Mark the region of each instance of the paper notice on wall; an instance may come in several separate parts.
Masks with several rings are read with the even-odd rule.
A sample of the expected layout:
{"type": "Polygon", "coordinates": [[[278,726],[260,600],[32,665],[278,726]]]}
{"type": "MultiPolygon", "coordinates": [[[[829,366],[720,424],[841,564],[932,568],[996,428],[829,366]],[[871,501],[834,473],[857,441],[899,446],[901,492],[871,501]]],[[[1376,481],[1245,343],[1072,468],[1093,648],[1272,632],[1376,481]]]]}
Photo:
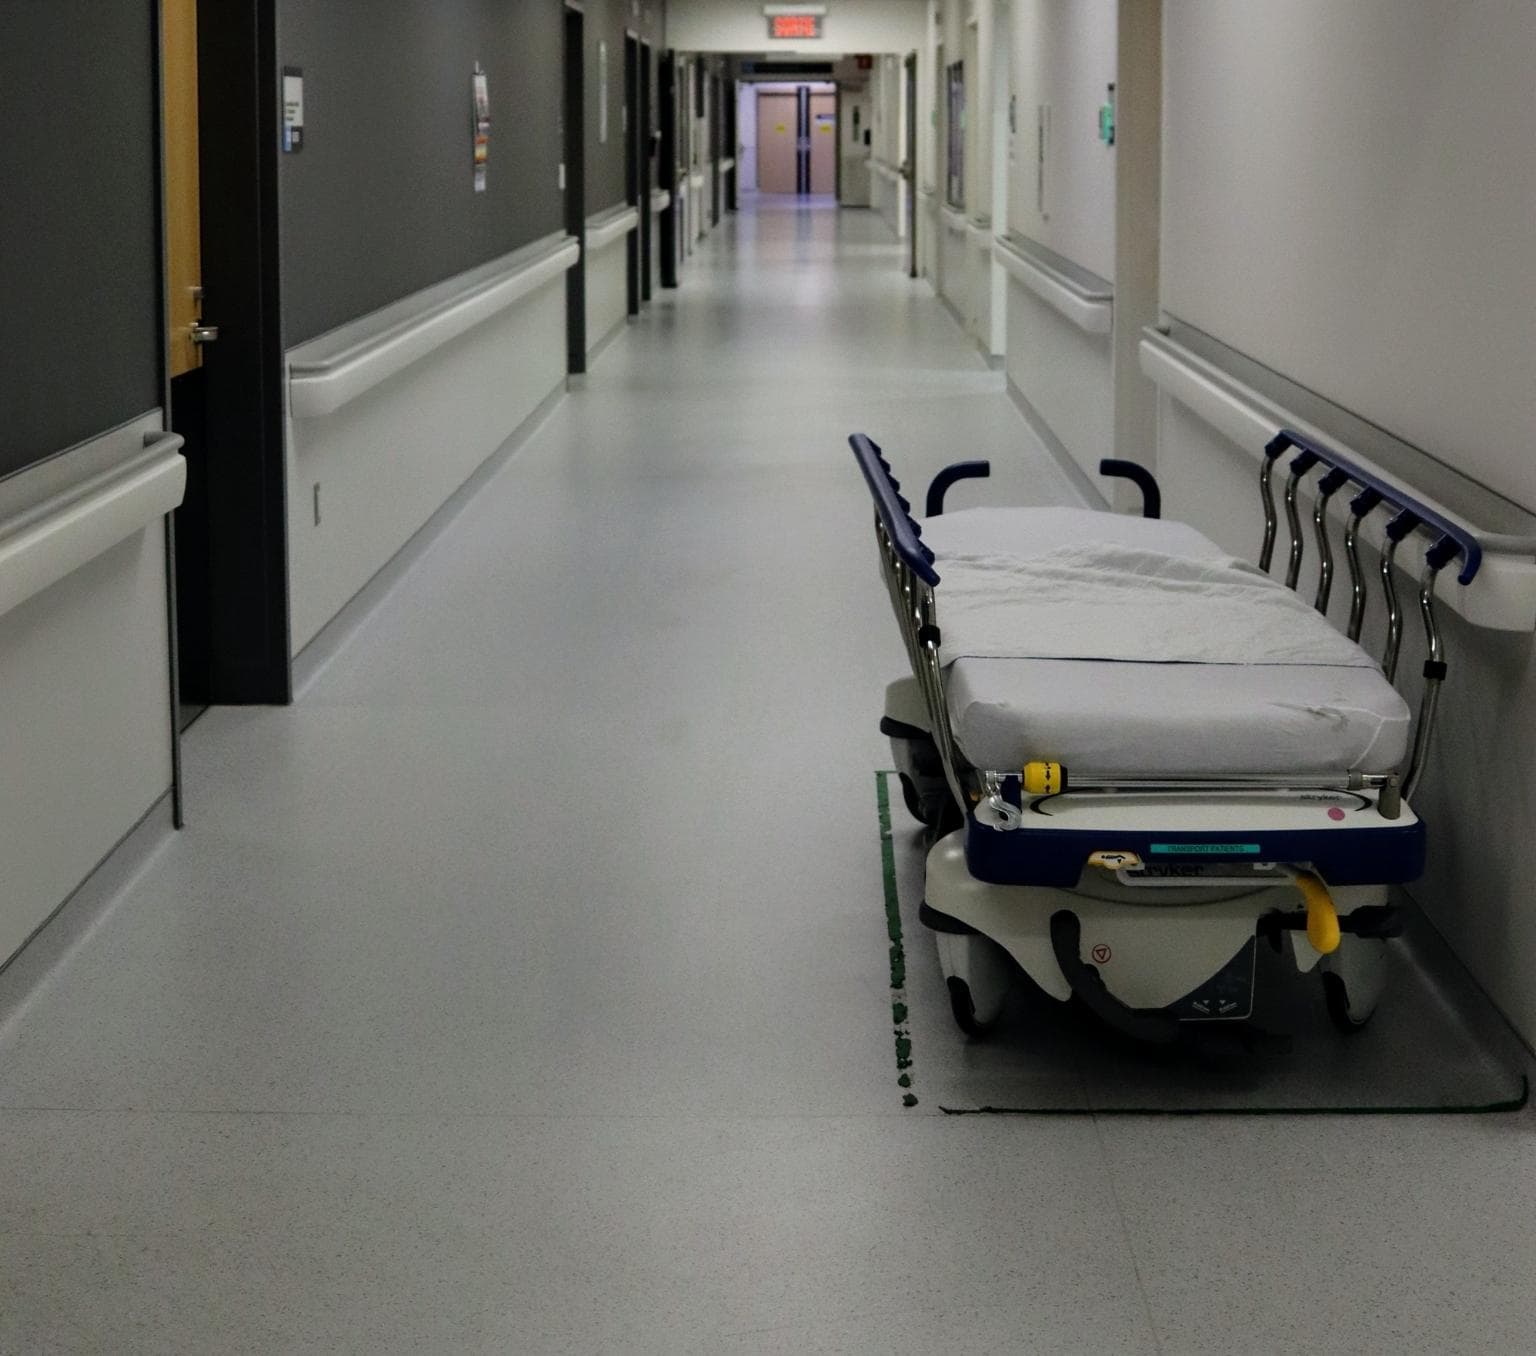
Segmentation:
{"type": "Polygon", "coordinates": [[[486,190],[490,125],[490,116],[487,75],[477,64],[472,77],[472,110],[474,191],[479,194],[486,190]]]}
{"type": "Polygon", "coordinates": [[[606,41],[600,40],[597,47],[598,121],[598,139],[600,144],[606,144],[608,140],[608,50],[606,41]]]}
{"type": "Polygon", "coordinates": [[[303,79],[302,68],[284,67],[282,75],[282,150],[286,153],[296,153],[302,149],[304,124],[303,79]]]}

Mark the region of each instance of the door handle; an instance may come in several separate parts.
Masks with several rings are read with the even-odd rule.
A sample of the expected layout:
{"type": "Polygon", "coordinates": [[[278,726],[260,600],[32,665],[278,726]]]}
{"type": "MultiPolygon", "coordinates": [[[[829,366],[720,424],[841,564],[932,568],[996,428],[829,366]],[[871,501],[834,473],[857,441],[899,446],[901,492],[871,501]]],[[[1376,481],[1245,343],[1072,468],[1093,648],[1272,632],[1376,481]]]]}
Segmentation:
{"type": "Polygon", "coordinates": [[[190,341],[196,345],[204,345],[218,341],[220,334],[219,327],[215,325],[195,324],[190,327],[190,341]]]}

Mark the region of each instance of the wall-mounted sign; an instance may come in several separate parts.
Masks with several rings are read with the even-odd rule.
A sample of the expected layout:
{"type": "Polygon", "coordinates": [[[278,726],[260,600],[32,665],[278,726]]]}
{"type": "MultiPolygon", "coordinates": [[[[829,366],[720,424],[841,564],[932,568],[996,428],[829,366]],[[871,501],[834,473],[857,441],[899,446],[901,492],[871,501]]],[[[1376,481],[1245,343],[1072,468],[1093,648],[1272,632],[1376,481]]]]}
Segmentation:
{"type": "Polygon", "coordinates": [[[303,96],[303,69],[296,67],[284,67],[282,74],[282,148],[285,153],[296,153],[302,149],[304,119],[303,96]]]}
{"type": "Polygon", "coordinates": [[[598,122],[598,139],[600,144],[606,144],[608,140],[608,50],[606,41],[600,40],[597,46],[598,122]]]}
{"type": "Polygon", "coordinates": [[[768,35],[770,39],[821,39],[822,16],[814,14],[775,14],[768,16],[768,35]]]}
{"type": "Polygon", "coordinates": [[[490,123],[488,88],[488,78],[477,62],[472,77],[473,184],[475,193],[482,193],[486,190],[490,123]]]}

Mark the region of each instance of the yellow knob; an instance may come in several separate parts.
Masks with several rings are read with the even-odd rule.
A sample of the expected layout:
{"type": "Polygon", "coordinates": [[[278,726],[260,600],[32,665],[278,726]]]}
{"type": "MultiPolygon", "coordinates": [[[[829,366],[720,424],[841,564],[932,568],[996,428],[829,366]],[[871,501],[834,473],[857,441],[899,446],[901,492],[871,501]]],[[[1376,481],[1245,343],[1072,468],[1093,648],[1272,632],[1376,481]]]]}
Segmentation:
{"type": "Polygon", "coordinates": [[[1056,795],[1066,790],[1066,770],[1059,762],[1035,761],[1025,765],[1022,774],[1023,787],[1026,793],[1034,795],[1056,795]]]}
{"type": "Polygon", "coordinates": [[[1295,883],[1306,904],[1307,912],[1307,938],[1318,954],[1327,955],[1338,949],[1341,939],[1341,931],[1337,912],[1326,885],[1317,875],[1309,873],[1300,873],[1295,878],[1295,883]]]}

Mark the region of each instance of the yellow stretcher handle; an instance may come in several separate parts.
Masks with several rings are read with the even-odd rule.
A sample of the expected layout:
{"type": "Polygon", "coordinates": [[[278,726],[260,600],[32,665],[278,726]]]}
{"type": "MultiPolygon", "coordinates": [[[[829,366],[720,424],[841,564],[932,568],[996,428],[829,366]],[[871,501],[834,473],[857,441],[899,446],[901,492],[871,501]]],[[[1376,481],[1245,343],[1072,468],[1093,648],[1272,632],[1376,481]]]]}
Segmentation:
{"type": "Polygon", "coordinates": [[[1341,939],[1341,931],[1337,911],[1326,885],[1317,875],[1310,873],[1298,873],[1293,880],[1306,903],[1307,915],[1306,931],[1309,942],[1320,955],[1328,955],[1338,949],[1341,939]]]}
{"type": "Polygon", "coordinates": [[[1059,762],[1033,761],[1025,765],[1022,772],[1023,791],[1032,795],[1056,795],[1066,790],[1067,782],[1066,769],[1059,762]]]}

